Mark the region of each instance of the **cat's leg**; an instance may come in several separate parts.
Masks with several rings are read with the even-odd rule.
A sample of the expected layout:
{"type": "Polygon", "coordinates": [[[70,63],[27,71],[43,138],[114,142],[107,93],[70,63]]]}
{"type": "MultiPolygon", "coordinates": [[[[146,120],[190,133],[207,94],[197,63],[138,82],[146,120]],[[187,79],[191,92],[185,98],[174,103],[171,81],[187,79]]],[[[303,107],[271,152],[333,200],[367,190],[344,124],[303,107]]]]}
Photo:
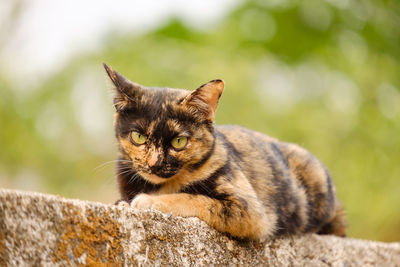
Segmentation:
{"type": "Polygon", "coordinates": [[[343,208],[338,202],[335,195],[336,191],[331,177],[325,166],[309,152],[303,148],[293,144],[277,144],[286,158],[293,177],[303,189],[309,204],[308,207],[308,222],[305,228],[305,232],[316,232],[322,234],[334,234],[340,236],[345,236],[346,229],[345,214],[343,208]]]}
{"type": "Polygon", "coordinates": [[[322,235],[326,234],[330,234],[342,237],[346,237],[346,228],[347,226],[345,213],[342,205],[341,204],[337,204],[334,215],[326,224],[322,226],[322,227],[317,233],[322,235]]]}
{"type": "Polygon", "coordinates": [[[270,219],[261,205],[254,205],[252,200],[246,200],[242,198],[236,198],[231,196],[223,200],[215,199],[202,195],[198,195],[183,193],[174,193],[176,194],[153,195],[145,194],[141,194],[135,197],[131,203],[132,207],[144,209],[153,208],[165,213],[171,213],[177,216],[188,217],[197,217],[206,222],[211,226],[222,232],[228,233],[233,236],[241,238],[247,238],[259,240],[263,240],[273,235],[274,230],[275,232],[276,219],[273,215],[270,219]]]}

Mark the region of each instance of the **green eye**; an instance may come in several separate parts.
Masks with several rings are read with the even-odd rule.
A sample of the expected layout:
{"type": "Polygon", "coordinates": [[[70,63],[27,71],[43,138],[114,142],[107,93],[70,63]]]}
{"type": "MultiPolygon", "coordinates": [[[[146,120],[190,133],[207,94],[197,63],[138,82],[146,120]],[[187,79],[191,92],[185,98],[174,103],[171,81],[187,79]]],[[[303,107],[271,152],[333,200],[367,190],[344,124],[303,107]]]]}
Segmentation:
{"type": "Polygon", "coordinates": [[[182,137],[174,137],[176,138],[172,139],[171,144],[175,149],[180,149],[184,148],[187,143],[187,137],[180,136],[182,137]]]}
{"type": "Polygon", "coordinates": [[[147,137],[146,136],[139,133],[135,131],[132,131],[131,136],[131,138],[134,144],[139,145],[141,145],[145,143],[147,139],[147,137]]]}

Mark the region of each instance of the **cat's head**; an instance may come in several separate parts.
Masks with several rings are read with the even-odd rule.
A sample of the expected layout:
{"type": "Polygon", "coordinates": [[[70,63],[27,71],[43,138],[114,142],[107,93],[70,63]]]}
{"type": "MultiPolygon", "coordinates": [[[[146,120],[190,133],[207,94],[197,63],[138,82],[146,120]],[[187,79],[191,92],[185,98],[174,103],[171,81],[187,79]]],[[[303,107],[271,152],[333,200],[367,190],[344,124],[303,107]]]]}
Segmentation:
{"type": "Polygon", "coordinates": [[[132,82],[111,68],[104,64],[108,76],[112,82],[115,92],[114,104],[116,111],[114,118],[114,128],[119,147],[120,157],[125,160],[131,161],[132,169],[146,179],[153,183],[161,183],[178,176],[186,171],[192,171],[204,164],[214,149],[215,141],[213,123],[218,101],[224,89],[224,82],[220,80],[213,80],[192,91],[179,89],[146,87],[132,82]]]}

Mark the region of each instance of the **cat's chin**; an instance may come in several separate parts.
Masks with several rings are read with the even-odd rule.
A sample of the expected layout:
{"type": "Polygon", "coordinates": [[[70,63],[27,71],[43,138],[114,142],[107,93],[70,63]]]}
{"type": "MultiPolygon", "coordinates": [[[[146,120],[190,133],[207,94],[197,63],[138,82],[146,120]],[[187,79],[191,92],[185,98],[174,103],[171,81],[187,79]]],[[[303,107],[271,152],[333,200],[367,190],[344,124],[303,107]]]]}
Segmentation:
{"type": "Polygon", "coordinates": [[[163,178],[158,176],[154,174],[142,173],[139,174],[145,179],[149,181],[154,184],[160,184],[165,182],[169,179],[167,178],[163,178]]]}

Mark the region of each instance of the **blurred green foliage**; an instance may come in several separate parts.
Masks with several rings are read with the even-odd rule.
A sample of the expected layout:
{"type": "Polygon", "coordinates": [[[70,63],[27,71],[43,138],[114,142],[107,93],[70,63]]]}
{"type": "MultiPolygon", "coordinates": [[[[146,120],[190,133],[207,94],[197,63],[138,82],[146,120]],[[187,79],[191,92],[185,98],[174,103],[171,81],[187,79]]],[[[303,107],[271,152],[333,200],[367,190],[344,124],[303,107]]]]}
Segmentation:
{"type": "Polygon", "coordinates": [[[119,198],[113,178],[113,167],[116,151],[112,128],[112,92],[106,88],[102,60],[132,80],[145,85],[193,89],[207,81],[217,78],[226,80],[226,88],[217,111],[217,124],[240,124],[286,141],[298,143],[312,152],[326,164],[334,177],[339,197],[345,205],[349,219],[349,236],[388,241],[400,240],[400,57],[400,2],[364,0],[354,1],[314,0],[296,1],[282,0],[278,1],[247,1],[232,12],[217,25],[201,30],[189,26],[175,18],[159,28],[140,36],[120,35],[117,29],[105,37],[103,49],[92,54],[75,56],[66,67],[39,86],[27,92],[21,92],[0,73],[0,186],[43,191],[73,197],[109,202],[119,198]]]}

